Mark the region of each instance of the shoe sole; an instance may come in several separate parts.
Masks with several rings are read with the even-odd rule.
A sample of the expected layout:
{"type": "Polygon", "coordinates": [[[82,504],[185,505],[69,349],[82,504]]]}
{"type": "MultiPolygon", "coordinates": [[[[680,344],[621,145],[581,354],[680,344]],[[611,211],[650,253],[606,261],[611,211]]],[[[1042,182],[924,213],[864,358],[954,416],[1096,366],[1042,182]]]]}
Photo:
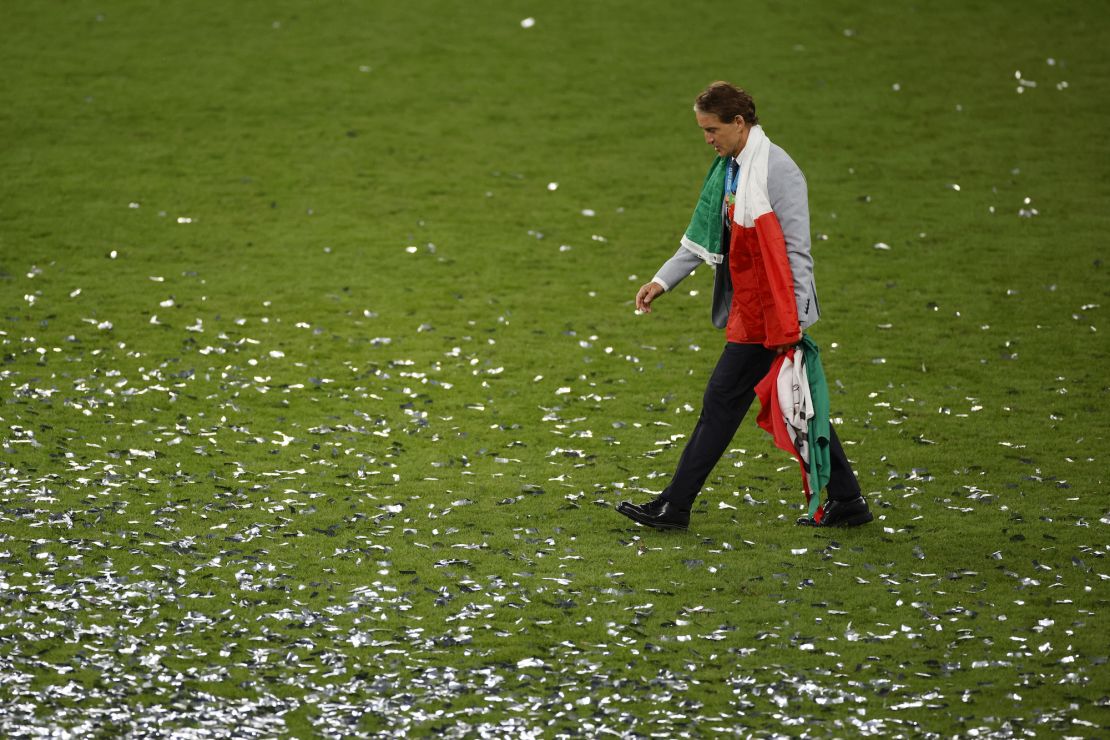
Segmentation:
{"type": "Polygon", "coordinates": [[[639,522],[638,523],[660,531],[685,531],[688,529],[688,525],[679,525],[639,522]]]}

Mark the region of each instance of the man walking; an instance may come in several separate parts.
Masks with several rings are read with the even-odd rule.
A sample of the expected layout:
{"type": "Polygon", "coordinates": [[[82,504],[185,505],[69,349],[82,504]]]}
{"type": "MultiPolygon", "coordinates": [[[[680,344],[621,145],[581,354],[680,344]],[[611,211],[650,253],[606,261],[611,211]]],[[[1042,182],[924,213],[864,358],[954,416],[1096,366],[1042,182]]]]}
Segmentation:
{"type": "MultiPolygon", "coordinates": [[[[654,300],[674,287],[704,261],[716,268],[712,313],[715,326],[726,330],[726,345],[706,387],[699,419],[684,449],[670,484],[659,496],[641,505],[623,501],[616,510],[634,521],[662,529],[687,529],[692,503],[732,439],[755,396],[755,387],[768,373],[776,356],[800,343],[803,331],[818,319],[819,309],[813,280],[807,187],[803,174],[786,152],[769,141],[757,119],[754,101],[747,92],[727,82],[715,82],[698,96],[693,110],[706,141],[718,154],[707,176],[695,213],[678,250],[636,294],[636,307],[650,314],[654,300]]],[[[798,523],[825,526],[857,526],[873,519],[838,437],[830,426],[828,499],[819,522],[804,516],[798,523]]]]}

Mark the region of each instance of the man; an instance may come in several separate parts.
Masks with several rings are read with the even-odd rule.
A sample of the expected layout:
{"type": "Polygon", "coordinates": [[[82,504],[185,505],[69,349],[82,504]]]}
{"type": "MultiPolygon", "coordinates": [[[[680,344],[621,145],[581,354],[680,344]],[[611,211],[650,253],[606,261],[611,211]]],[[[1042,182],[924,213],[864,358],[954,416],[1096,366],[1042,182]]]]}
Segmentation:
{"type": "MultiPolygon", "coordinates": [[[[693,110],[706,141],[718,154],[704,185],[697,209],[677,252],[636,295],[636,309],[650,314],[654,300],[674,287],[704,261],[716,267],[712,314],[715,326],[726,329],[726,345],[706,387],[700,415],[668,487],[657,497],[641,505],[622,501],[617,510],[636,522],[662,529],[687,529],[692,503],[732,439],[755,396],[755,387],[768,373],[776,356],[794,347],[819,316],[811,256],[807,186],[803,174],[790,157],[764,135],[750,94],[726,82],[715,82],[698,96],[693,110]]],[[[830,426],[828,499],[819,522],[805,516],[797,523],[821,526],[857,526],[873,519],[838,437],[830,426]]]]}

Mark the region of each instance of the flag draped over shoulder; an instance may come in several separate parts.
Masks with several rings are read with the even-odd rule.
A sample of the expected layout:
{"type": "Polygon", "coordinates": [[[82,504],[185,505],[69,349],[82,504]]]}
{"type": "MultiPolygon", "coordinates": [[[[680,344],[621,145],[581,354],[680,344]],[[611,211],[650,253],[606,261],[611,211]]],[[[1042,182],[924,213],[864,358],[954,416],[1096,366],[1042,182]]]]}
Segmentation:
{"type": "Polygon", "coordinates": [[[740,169],[734,204],[724,213],[722,207],[729,157],[717,157],[711,165],[704,182],[690,224],[681,241],[682,246],[715,267],[723,263],[722,238],[726,217],[731,227],[728,264],[733,292],[726,331],[728,342],[761,343],[770,347],[796,343],[801,339],[793,279],[781,225],[771,207],[768,186],[768,166],[771,143],[760,125],[750,127],[744,147],[735,159],[740,169]]]}
{"type": "Polygon", "coordinates": [[[808,516],[818,523],[824,517],[819,493],[828,483],[831,471],[829,405],[828,387],[816,344],[804,335],[799,346],[777,356],[768,373],[755,389],[762,406],[756,423],[772,435],[776,446],[790,453],[799,461],[805,493],[809,507],[808,516]]]}

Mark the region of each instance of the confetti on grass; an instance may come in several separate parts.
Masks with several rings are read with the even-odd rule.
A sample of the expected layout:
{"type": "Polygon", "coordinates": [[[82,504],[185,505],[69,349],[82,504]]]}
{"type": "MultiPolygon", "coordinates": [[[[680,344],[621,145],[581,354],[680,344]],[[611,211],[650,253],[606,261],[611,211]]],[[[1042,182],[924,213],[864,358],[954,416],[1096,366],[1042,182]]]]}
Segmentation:
{"type": "MultiPolygon", "coordinates": [[[[575,175],[499,233],[481,213],[513,188],[482,183],[479,136],[451,153],[451,170],[475,177],[430,178],[446,189],[429,199],[396,192],[351,219],[388,214],[399,235],[378,251],[370,231],[345,240],[342,213],[288,230],[261,219],[314,213],[307,200],[280,210],[265,192],[284,187],[270,176],[237,192],[236,171],[194,212],[188,174],[235,143],[242,164],[256,141],[298,152],[316,143],[242,133],[208,148],[199,127],[173,187],[114,194],[103,224],[65,217],[11,238],[35,251],[6,253],[0,349],[0,736],[162,737],[687,737],[747,734],[854,736],[1097,736],[1105,723],[1100,678],[1107,659],[1099,629],[1109,575],[1104,533],[1110,514],[1097,495],[1100,374],[1043,348],[1098,347],[1101,261],[1060,269],[1050,258],[1019,274],[989,253],[1001,243],[1018,264],[1031,259],[1013,230],[1057,229],[1050,181],[1024,184],[1008,162],[995,182],[975,146],[963,168],[929,176],[922,196],[969,201],[947,226],[975,245],[942,280],[922,271],[960,245],[907,212],[861,234],[860,219],[827,217],[817,244],[851,255],[869,241],[897,271],[868,277],[864,291],[830,289],[831,315],[863,320],[815,328],[827,341],[834,416],[877,517],[865,530],[831,532],[793,527],[802,503],[796,466],[747,426],[709,479],[686,534],[629,528],[612,506],[659,494],[696,422],[702,388],[719,346],[703,326],[708,275],[702,269],[653,316],[632,321],[630,291],[643,281],[599,269],[604,260],[649,250],[616,224],[604,235],[580,229],[583,202],[602,214],[621,213],[575,175]],[[449,228],[445,203],[467,205],[472,230],[449,228]],[[983,198],[996,198],[990,240],[968,227],[990,218],[983,198]],[[552,216],[568,186],[582,200],[552,216]],[[452,264],[464,248],[483,259],[452,264]]],[[[118,156],[116,144],[149,149],[160,129],[119,137],[102,123],[126,119],[127,104],[87,55],[89,76],[53,76],[98,92],[80,134],[118,156]]],[[[301,164],[390,181],[367,146],[388,149],[329,112],[321,159],[305,149],[301,164]]],[[[1009,93],[1005,76],[985,80],[1015,106],[1061,90],[1064,48],[1059,62],[1039,67],[1021,99],[1009,93]]],[[[893,167],[860,167],[845,208],[889,208],[877,195],[893,167]]],[[[823,32],[847,55],[883,42],[866,23],[858,33],[825,23],[823,32]]],[[[319,19],[287,17],[265,35],[274,59],[319,19]]],[[[525,201],[557,176],[519,147],[525,201]]],[[[83,213],[80,202],[42,191],[26,214],[83,213]]],[[[358,79],[389,98],[389,56],[358,79]]],[[[1015,109],[1007,130],[1034,141],[1039,118],[1015,109]]],[[[884,100],[911,104],[929,90],[891,96],[889,76],[875,91],[884,100]]],[[[62,194],[99,192],[70,168],[62,194]]],[[[365,49],[325,65],[351,76],[365,49]]],[[[982,121],[983,104],[965,84],[960,103],[982,121]]],[[[482,30],[514,35],[518,15],[482,30]]],[[[437,56],[456,53],[427,27],[437,56]]],[[[187,115],[189,85],[171,88],[187,115]]],[[[14,204],[30,179],[15,177],[14,204]]],[[[953,116],[949,99],[930,110],[953,116]]],[[[516,88],[548,90],[539,78],[516,88]]],[[[374,201],[383,188],[355,188],[374,201]]]]}

